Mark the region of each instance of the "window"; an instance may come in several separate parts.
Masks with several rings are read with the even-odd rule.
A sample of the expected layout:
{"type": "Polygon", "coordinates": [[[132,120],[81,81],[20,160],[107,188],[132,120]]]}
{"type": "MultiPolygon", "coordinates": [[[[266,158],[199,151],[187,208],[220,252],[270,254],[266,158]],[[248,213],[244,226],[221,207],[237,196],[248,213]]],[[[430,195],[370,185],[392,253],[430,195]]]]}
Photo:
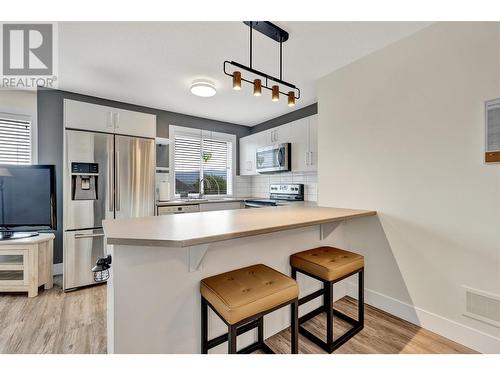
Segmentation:
{"type": "Polygon", "coordinates": [[[174,135],[174,169],[175,191],[175,195],[197,194],[201,193],[205,195],[232,195],[233,189],[233,164],[234,158],[233,154],[234,150],[235,136],[227,134],[203,131],[176,127],[170,127],[177,129],[170,133],[174,135]]]}
{"type": "Polygon", "coordinates": [[[0,164],[31,164],[31,121],[18,119],[13,116],[2,114],[0,112],[0,164]]]}

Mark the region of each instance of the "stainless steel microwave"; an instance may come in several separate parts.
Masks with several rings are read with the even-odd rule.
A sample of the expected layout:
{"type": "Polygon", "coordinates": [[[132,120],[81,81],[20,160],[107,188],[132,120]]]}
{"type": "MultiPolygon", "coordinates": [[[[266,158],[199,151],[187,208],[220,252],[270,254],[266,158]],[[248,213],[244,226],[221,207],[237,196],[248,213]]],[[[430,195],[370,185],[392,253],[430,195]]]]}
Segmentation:
{"type": "Polygon", "coordinates": [[[282,143],[264,147],[258,148],[256,152],[256,172],[261,173],[282,172],[291,170],[291,143],[282,143]]]}

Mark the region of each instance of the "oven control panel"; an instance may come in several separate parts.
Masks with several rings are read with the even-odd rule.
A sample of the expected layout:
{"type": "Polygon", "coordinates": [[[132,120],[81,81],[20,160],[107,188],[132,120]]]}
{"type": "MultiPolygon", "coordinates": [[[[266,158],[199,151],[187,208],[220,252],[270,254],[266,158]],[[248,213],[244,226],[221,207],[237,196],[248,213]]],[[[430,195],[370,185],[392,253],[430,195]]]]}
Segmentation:
{"type": "Polygon", "coordinates": [[[270,198],[273,199],[296,200],[304,200],[304,184],[270,184],[270,198]]]}

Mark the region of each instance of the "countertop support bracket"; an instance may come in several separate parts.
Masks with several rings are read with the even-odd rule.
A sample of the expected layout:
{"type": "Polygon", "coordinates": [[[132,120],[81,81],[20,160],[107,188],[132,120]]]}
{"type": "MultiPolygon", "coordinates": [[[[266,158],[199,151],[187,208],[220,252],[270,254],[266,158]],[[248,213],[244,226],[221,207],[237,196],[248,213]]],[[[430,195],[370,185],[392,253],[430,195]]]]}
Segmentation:
{"type": "Polygon", "coordinates": [[[203,244],[199,245],[191,246],[189,248],[189,272],[193,272],[197,271],[200,267],[203,259],[209,247],[209,244],[203,244]]]}
{"type": "Polygon", "coordinates": [[[342,221],[335,221],[337,222],[332,222],[321,224],[320,225],[320,240],[324,240],[338,227],[341,222],[342,221]]]}

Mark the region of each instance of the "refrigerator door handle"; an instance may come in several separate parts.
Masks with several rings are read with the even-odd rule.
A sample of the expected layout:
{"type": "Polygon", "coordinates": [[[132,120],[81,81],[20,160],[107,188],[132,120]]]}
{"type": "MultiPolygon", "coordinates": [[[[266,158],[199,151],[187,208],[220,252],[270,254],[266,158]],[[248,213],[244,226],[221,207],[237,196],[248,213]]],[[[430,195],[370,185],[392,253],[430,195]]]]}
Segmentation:
{"type": "Polygon", "coordinates": [[[115,162],[116,166],[115,173],[115,185],[116,193],[115,197],[116,201],[116,211],[120,211],[120,174],[119,176],[120,170],[120,164],[119,151],[115,151],[115,162]]]}
{"type": "Polygon", "coordinates": [[[77,239],[89,238],[96,237],[103,237],[104,235],[104,233],[100,233],[98,234],[75,234],[74,238],[77,239]]]}
{"type": "Polygon", "coordinates": [[[108,169],[107,173],[108,177],[108,192],[109,206],[109,210],[111,213],[114,209],[113,188],[112,177],[111,179],[113,168],[113,162],[111,154],[109,154],[108,161],[108,169]]]}

